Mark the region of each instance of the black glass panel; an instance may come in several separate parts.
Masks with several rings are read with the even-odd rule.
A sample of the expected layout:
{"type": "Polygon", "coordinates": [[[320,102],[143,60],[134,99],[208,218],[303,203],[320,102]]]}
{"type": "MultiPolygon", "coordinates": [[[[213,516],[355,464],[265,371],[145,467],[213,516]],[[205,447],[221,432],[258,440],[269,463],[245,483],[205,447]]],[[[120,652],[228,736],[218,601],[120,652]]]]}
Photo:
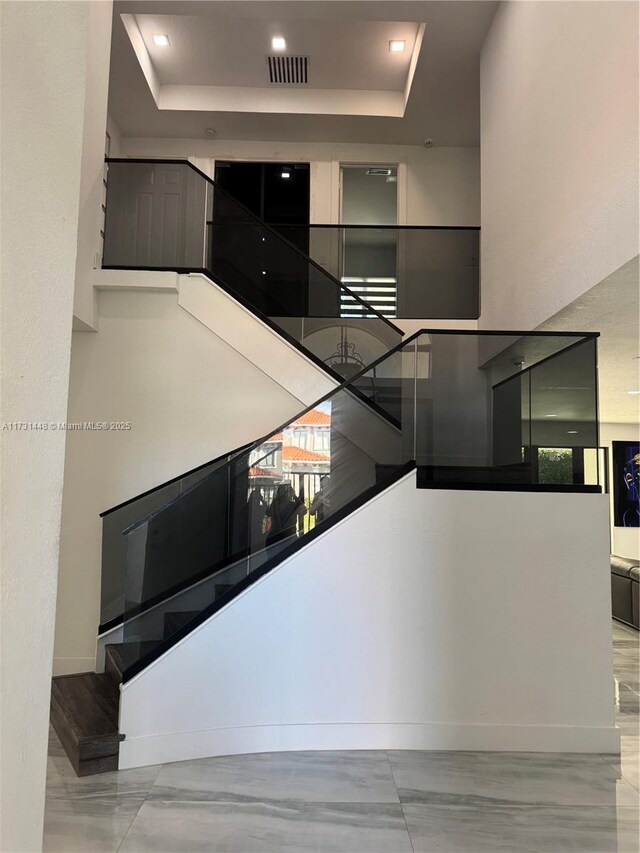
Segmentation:
{"type": "Polygon", "coordinates": [[[560,486],[589,484],[587,475],[594,467],[589,461],[585,467],[583,448],[597,449],[598,443],[596,407],[595,340],[564,336],[454,335],[434,332],[424,336],[422,346],[428,351],[427,379],[419,377],[417,390],[420,410],[418,465],[422,467],[421,479],[422,485],[560,486]]]}
{"type": "MultiPolygon", "coordinates": [[[[442,228],[389,226],[379,227],[311,225],[307,228],[283,227],[280,231],[291,240],[308,231],[308,252],[311,258],[345,284],[348,288],[389,318],[477,319],[480,311],[479,282],[479,228],[442,228]]],[[[354,298],[344,293],[342,300],[342,314],[361,314],[361,308],[354,298]]]]}
{"type": "Polygon", "coordinates": [[[105,513],[102,518],[102,557],[100,625],[104,626],[121,619],[124,611],[134,603],[125,601],[125,585],[124,568],[126,560],[126,536],[125,531],[135,523],[168,504],[202,481],[206,481],[213,472],[226,466],[233,454],[228,454],[207,464],[164,485],[160,485],[147,493],[105,513]]]}

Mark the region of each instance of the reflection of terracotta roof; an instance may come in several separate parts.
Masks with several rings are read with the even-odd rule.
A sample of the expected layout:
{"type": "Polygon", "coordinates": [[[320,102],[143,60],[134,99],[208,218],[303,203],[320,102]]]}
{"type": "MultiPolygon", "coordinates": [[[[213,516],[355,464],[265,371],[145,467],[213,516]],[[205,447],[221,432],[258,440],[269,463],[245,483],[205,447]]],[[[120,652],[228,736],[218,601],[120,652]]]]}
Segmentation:
{"type": "Polygon", "coordinates": [[[310,451],[299,447],[288,445],[283,447],[283,461],[298,461],[319,462],[330,463],[330,458],[327,454],[310,451]]]}
{"type": "Polygon", "coordinates": [[[252,466],[249,471],[249,477],[264,477],[275,478],[277,479],[279,475],[273,471],[267,470],[258,466],[252,466]]]}
{"type": "Polygon", "coordinates": [[[317,409],[313,409],[303,415],[295,421],[293,425],[324,425],[329,426],[331,423],[331,416],[328,414],[317,409]]]}
{"type": "Polygon", "coordinates": [[[283,434],[284,433],[280,432],[278,433],[273,435],[266,439],[265,442],[275,442],[280,441],[280,443],[283,439],[283,434]]]}

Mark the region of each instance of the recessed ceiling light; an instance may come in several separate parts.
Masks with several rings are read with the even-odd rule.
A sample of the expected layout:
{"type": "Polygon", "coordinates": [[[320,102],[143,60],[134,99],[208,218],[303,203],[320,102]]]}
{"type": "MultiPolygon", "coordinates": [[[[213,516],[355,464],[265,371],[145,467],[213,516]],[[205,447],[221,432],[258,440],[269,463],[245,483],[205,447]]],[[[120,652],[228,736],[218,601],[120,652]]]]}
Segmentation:
{"type": "Polygon", "coordinates": [[[555,414],[546,414],[545,417],[548,418],[555,418],[558,416],[555,414]]]}
{"type": "Polygon", "coordinates": [[[272,50],[286,50],[286,41],[284,37],[280,36],[272,37],[272,50]]]}
{"type": "Polygon", "coordinates": [[[640,395],[640,390],[631,390],[627,392],[630,395],[640,395]]]}
{"type": "Polygon", "coordinates": [[[578,434],[578,431],[576,430],[571,430],[566,432],[568,433],[566,434],[570,434],[570,435],[574,434],[578,434]]]}
{"type": "Polygon", "coordinates": [[[170,46],[170,42],[169,38],[167,34],[154,34],[153,37],[154,44],[157,46],[170,46]]]}
{"type": "Polygon", "coordinates": [[[402,52],[405,50],[406,44],[405,40],[390,40],[389,43],[389,52],[402,52]]]}

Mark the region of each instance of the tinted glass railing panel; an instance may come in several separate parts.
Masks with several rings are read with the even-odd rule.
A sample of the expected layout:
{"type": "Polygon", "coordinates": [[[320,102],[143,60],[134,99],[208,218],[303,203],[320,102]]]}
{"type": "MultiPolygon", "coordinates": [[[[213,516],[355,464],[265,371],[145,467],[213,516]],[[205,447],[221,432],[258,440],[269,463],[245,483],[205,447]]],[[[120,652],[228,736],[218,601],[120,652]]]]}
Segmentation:
{"type": "Polygon", "coordinates": [[[298,416],[273,434],[201,476],[124,531],[125,666],[129,676],[208,614],[224,604],[322,529],[351,511],[415,463],[419,487],[563,490],[597,490],[603,481],[604,459],[598,441],[595,387],[596,365],[595,337],[572,335],[524,335],[432,331],[419,333],[362,370],[311,409],[298,416]],[[526,349],[528,366],[511,358],[515,348],[526,349]]]}
{"type": "Polygon", "coordinates": [[[206,479],[217,469],[224,468],[233,454],[228,454],[205,465],[181,477],[175,479],[104,513],[102,517],[101,605],[100,616],[100,627],[108,626],[115,620],[121,620],[125,609],[130,609],[133,603],[125,601],[125,579],[124,570],[126,559],[126,539],[124,532],[136,522],[183,494],[200,481],[206,479]]]}
{"type": "Polygon", "coordinates": [[[385,358],[384,368],[364,372],[353,386],[347,385],[273,435],[202,480],[128,530],[124,537],[126,550],[125,593],[127,608],[124,632],[125,668],[134,666],[140,655],[149,653],[183,628],[185,623],[295,547],[309,535],[366,497],[370,492],[399,473],[413,457],[411,434],[415,418],[412,376],[407,371],[414,363],[401,349],[385,358]]]}
{"type": "Polygon", "coordinates": [[[428,378],[418,378],[418,392],[422,420],[419,426],[418,464],[424,466],[423,481],[434,485],[466,483],[521,486],[586,485],[583,449],[590,448],[593,453],[598,446],[596,403],[596,339],[562,335],[555,336],[467,335],[448,335],[435,332],[423,337],[422,344],[428,351],[428,378]]]}
{"type": "Polygon", "coordinates": [[[363,353],[376,352],[375,357],[399,344],[403,334],[371,303],[365,301],[313,261],[300,249],[301,235],[293,232],[291,241],[282,236],[284,228],[272,229],[187,163],[159,161],[109,161],[103,266],[149,269],[202,270],[313,357],[345,379],[368,363],[363,353]],[[335,358],[336,349],[344,344],[362,355],[365,361],[335,358]]]}
{"type": "Polygon", "coordinates": [[[103,266],[151,269],[202,269],[205,265],[205,219],[207,199],[207,182],[186,163],[159,161],[129,161],[125,162],[109,162],[103,256],[103,266]]]}
{"type": "Polygon", "coordinates": [[[308,234],[309,256],[345,284],[352,293],[341,295],[341,310],[344,315],[362,316],[362,307],[351,294],[358,295],[385,316],[391,318],[478,319],[480,310],[479,281],[479,228],[446,228],[410,226],[387,226],[383,227],[310,225],[306,226],[279,226],[279,230],[292,240],[301,233],[308,234]]]}

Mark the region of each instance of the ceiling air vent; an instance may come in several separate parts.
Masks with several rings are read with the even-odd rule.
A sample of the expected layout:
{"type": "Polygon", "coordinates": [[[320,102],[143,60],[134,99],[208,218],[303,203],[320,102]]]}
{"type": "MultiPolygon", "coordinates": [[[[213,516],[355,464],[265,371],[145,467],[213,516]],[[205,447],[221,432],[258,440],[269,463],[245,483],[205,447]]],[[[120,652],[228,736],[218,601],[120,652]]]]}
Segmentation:
{"type": "Polygon", "coordinates": [[[295,85],[306,85],[308,82],[308,57],[304,56],[268,56],[269,78],[270,83],[274,84],[295,85]]]}

